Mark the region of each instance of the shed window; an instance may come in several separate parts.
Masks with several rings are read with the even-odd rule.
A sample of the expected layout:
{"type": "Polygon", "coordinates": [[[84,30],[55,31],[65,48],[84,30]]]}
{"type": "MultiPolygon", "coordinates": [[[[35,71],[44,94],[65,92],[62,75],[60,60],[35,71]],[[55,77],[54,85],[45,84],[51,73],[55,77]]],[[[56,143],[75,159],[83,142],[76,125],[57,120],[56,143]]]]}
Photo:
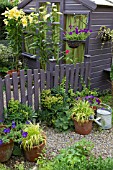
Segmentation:
{"type": "MultiPolygon", "coordinates": [[[[70,27],[69,27],[70,25],[74,27],[74,28],[78,27],[79,29],[83,29],[87,27],[87,22],[88,16],[86,15],[77,15],[73,16],[75,15],[71,15],[67,14],[69,15],[65,15],[65,30],[68,31],[69,31],[70,27]]],[[[71,63],[75,64],[79,62],[83,62],[84,60],[84,54],[85,48],[85,44],[81,44],[78,48],[73,49],[68,47],[67,43],[66,42],[65,48],[70,51],[68,55],[67,53],[67,56],[68,60],[66,60],[66,63],[71,63]]]]}

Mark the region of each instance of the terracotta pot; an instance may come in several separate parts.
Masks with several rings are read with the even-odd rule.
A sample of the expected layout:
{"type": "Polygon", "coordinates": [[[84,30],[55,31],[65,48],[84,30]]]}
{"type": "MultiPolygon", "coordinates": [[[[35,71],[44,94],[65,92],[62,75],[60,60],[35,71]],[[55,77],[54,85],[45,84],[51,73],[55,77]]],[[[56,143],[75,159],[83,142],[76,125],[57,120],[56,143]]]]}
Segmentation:
{"type": "Polygon", "coordinates": [[[12,73],[15,72],[17,72],[17,76],[20,76],[20,70],[10,70],[6,73],[10,75],[10,77],[12,77],[12,73]]]}
{"type": "Polygon", "coordinates": [[[0,162],[4,162],[8,161],[11,156],[13,150],[14,144],[14,143],[11,139],[9,143],[7,143],[0,145],[0,162]]]}
{"type": "Polygon", "coordinates": [[[92,128],[92,121],[90,120],[87,122],[80,124],[82,123],[75,121],[77,120],[73,120],[74,122],[75,128],[75,132],[82,135],[87,135],[91,132],[92,128]]]}
{"type": "Polygon", "coordinates": [[[45,147],[46,141],[43,142],[43,143],[38,146],[34,146],[32,149],[28,150],[24,150],[24,154],[26,159],[31,162],[35,162],[37,158],[41,155],[44,147],[45,147]]]}

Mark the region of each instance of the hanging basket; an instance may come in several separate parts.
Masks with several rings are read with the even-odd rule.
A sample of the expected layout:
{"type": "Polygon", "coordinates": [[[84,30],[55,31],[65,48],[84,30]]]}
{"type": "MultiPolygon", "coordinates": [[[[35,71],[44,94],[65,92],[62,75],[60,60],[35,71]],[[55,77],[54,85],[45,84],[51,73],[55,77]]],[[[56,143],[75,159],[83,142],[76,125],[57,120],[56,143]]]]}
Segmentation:
{"type": "Polygon", "coordinates": [[[77,48],[81,45],[79,44],[83,44],[87,41],[85,40],[67,40],[65,39],[63,40],[67,42],[69,47],[72,48],[77,48]]]}

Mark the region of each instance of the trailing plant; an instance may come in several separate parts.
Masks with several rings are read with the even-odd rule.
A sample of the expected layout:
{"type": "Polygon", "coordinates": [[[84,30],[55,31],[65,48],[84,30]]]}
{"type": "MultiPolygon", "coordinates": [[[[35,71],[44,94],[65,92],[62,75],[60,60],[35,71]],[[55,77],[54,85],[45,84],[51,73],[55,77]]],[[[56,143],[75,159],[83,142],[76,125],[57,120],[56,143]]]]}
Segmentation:
{"type": "Polygon", "coordinates": [[[22,104],[17,100],[11,99],[8,104],[8,108],[4,110],[5,116],[5,123],[8,124],[12,122],[13,121],[20,123],[24,123],[28,120],[32,120],[31,121],[33,120],[33,116],[35,116],[35,114],[34,110],[30,107],[24,104],[22,104]]]}

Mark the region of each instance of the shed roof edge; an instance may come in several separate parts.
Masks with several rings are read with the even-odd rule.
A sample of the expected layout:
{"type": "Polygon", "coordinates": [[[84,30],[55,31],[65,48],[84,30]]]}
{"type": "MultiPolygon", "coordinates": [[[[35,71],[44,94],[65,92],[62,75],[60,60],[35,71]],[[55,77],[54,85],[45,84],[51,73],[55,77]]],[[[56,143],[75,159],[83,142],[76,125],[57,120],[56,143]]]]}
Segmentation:
{"type": "Polygon", "coordinates": [[[27,4],[31,2],[33,0],[25,0],[27,1],[23,1],[18,5],[18,9],[24,8],[27,4]]]}
{"type": "Polygon", "coordinates": [[[85,6],[92,10],[95,10],[97,8],[97,4],[89,0],[77,0],[85,6]]]}

